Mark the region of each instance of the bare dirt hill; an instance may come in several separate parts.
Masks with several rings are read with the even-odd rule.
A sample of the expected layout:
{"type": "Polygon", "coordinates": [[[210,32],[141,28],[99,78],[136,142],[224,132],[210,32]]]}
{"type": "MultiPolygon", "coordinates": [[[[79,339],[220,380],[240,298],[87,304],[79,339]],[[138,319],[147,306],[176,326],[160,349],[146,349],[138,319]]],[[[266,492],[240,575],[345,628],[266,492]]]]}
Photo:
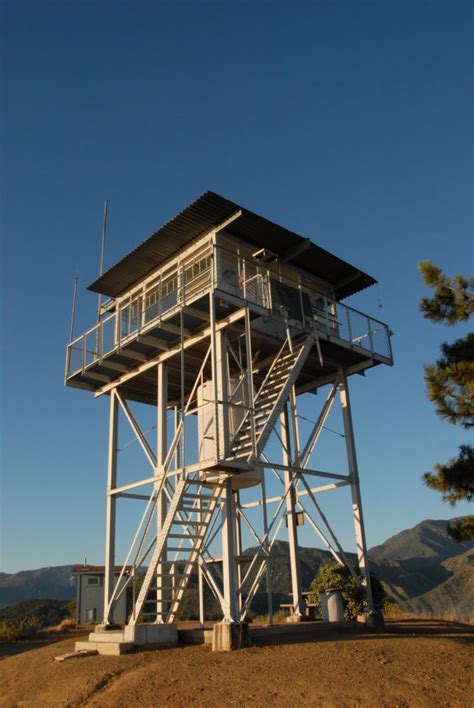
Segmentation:
{"type": "Polygon", "coordinates": [[[60,663],[53,662],[54,656],[74,648],[72,639],[21,653],[4,659],[0,664],[2,689],[0,706],[7,708],[31,706],[89,706],[112,707],[165,705],[175,707],[191,704],[198,706],[338,706],[455,706],[466,707],[472,705],[474,667],[472,647],[474,628],[449,622],[418,620],[390,621],[383,633],[331,633],[314,642],[289,637],[287,644],[254,647],[230,654],[213,653],[206,646],[183,646],[177,649],[143,652],[117,657],[94,656],[60,663]]]}

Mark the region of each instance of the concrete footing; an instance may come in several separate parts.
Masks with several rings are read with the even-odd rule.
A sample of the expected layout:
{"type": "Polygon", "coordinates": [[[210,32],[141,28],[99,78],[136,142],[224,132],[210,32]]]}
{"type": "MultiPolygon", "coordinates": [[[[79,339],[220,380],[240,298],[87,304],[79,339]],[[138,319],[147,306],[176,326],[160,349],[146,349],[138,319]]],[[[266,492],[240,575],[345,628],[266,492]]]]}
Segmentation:
{"type": "Polygon", "coordinates": [[[379,610],[375,610],[368,613],[367,618],[366,625],[368,629],[382,630],[385,626],[383,613],[379,610]]]}
{"type": "Polygon", "coordinates": [[[88,641],[78,641],[75,645],[75,651],[87,649],[94,650],[103,655],[120,655],[128,652],[135,648],[147,648],[173,647],[178,645],[177,624],[139,624],[134,626],[130,626],[117,630],[109,628],[105,631],[102,627],[97,627],[95,631],[90,634],[88,641]]]}
{"type": "Polygon", "coordinates": [[[385,625],[383,613],[379,610],[374,610],[365,614],[357,616],[357,622],[363,625],[368,629],[377,630],[382,630],[385,625]]]}
{"type": "Polygon", "coordinates": [[[126,626],[123,635],[124,642],[131,642],[136,645],[171,646],[177,646],[178,642],[178,635],[176,623],[164,624],[144,623],[140,624],[126,626]]]}
{"type": "Polygon", "coordinates": [[[212,647],[212,651],[232,651],[247,647],[251,645],[248,623],[243,623],[236,622],[232,623],[218,623],[213,626],[212,647]]]}

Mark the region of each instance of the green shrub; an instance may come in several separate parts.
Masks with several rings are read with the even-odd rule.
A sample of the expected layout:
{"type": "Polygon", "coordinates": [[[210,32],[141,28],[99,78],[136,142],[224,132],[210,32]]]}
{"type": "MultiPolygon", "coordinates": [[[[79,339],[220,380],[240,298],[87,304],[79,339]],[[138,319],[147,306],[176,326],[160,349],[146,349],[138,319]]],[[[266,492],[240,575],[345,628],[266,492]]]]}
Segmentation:
{"type": "MultiPolygon", "coordinates": [[[[333,561],[322,565],[310,586],[310,594],[308,597],[309,603],[314,603],[321,612],[319,593],[334,590],[340,591],[344,607],[346,619],[353,619],[364,611],[364,606],[365,590],[355,580],[347,567],[339,565],[333,561]]],[[[385,596],[385,592],[379,579],[374,573],[370,573],[373,599],[375,609],[382,609],[385,596]]],[[[362,580],[362,575],[358,575],[362,580]]]]}

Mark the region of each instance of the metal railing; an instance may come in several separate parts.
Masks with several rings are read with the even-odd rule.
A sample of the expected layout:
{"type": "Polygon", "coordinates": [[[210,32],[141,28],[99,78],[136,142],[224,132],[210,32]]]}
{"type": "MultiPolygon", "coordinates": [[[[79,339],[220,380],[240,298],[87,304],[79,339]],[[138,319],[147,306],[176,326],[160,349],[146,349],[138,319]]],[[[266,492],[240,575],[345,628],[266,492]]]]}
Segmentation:
{"type": "Polygon", "coordinates": [[[118,311],[103,318],[95,325],[69,343],[67,349],[66,378],[73,376],[90,366],[101,362],[106,356],[115,351],[119,351],[139,336],[159,325],[163,319],[168,319],[182,307],[198,298],[210,289],[214,278],[214,271],[212,259],[210,259],[207,268],[194,274],[188,272],[183,265],[176,273],[174,279],[162,278],[159,274],[154,282],[130,299],[119,306],[118,311]]]}
{"type": "MultiPolygon", "coordinates": [[[[190,276],[183,266],[172,279],[158,275],[151,284],[129,300],[120,305],[118,310],[101,319],[97,324],[70,342],[67,348],[66,379],[98,363],[113,352],[118,352],[139,336],[159,325],[162,319],[168,319],[182,307],[217,287],[222,291],[238,297],[248,304],[262,307],[271,315],[279,318],[283,315],[272,301],[272,281],[277,281],[277,274],[240,256],[225,252],[226,263],[235,263],[234,277],[229,277],[226,271],[220,273],[217,264],[216,251],[223,250],[216,247],[214,257],[209,258],[208,267],[190,276]]],[[[304,306],[301,284],[284,277],[284,282],[300,292],[300,312],[291,320],[292,325],[306,330],[313,327],[316,335],[336,339],[370,353],[392,360],[390,333],[387,325],[353,308],[322,296],[312,306],[312,318],[304,306]]]]}
{"type": "Polygon", "coordinates": [[[338,339],[373,355],[381,356],[392,361],[392,353],[389,328],[386,324],[351,307],[327,298],[321,298],[317,306],[313,306],[313,317],[315,332],[331,338],[338,339]]]}

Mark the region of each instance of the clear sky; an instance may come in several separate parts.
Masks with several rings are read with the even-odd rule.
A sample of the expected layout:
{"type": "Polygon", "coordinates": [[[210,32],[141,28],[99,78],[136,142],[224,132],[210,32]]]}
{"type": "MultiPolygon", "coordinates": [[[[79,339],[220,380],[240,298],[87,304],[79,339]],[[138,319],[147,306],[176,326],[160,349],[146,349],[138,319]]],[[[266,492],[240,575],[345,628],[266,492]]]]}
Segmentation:
{"type": "MultiPolygon", "coordinates": [[[[63,386],[65,347],[69,331],[73,274],[80,278],[77,333],[93,324],[97,297],[84,289],[97,276],[103,199],[109,197],[110,211],[106,265],[111,265],[202,192],[211,189],[302,234],[377,278],[381,284],[352,298],[348,303],[391,324],[396,366],[378,368],[350,380],[369,546],[425,518],[444,518],[469,512],[467,503],[452,510],[421,483],[420,474],[452,456],[468,434],[438,419],[425,396],[422,364],[436,359],[440,342],[461,335],[467,328],[445,328],[422,319],[417,304],[424,291],[417,269],[417,262],[429,257],[451,274],[472,270],[473,48],[472,3],[467,1],[287,2],[190,2],[5,0],[1,1],[2,91],[2,204],[2,570],[7,571],[83,561],[102,562],[103,552],[107,401],[63,386]]],[[[353,547],[349,500],[321,499],[333,516],[346,548],[353,547]]],[[[307,545],[319,545],[305,525],[300,541],[307,545]]],[[[309,396],[303,410],[310,416],[318,400],[309,396]]],[[[331,470],[330,437],[322,454],[331,470]]]]}

